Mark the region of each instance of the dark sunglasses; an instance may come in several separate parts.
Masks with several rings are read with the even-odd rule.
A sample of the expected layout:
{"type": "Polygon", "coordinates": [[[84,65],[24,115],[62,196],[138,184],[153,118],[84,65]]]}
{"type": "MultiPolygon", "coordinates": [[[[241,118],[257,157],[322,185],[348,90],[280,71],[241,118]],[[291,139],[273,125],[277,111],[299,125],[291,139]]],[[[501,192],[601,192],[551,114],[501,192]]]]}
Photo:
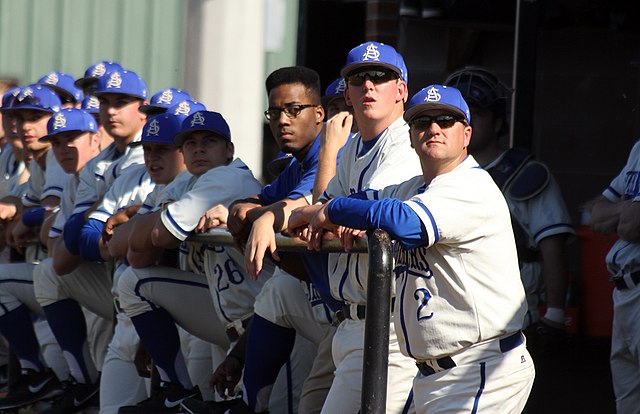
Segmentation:
{"type": "Polygon", "coordinates": [[[458,116],[443,114],[444,115],[430,116],[421,116],[411,121],[409,125],[417,129],[424,130],[428,129],[434,121],[441,129],[451,128],[456,122],[460,122],[466,125],[464,118],[458,116]]]}
{"type": "Polygon", "coordinates": [[[368,70],[363,71],[348,75],[347,78],[348,83],[354,86],[359,86],[363,85],[367,78],[374,84],[378,84],[385,83],[392,80],[398,79],[398,75],[392,71],[368,70]]]}

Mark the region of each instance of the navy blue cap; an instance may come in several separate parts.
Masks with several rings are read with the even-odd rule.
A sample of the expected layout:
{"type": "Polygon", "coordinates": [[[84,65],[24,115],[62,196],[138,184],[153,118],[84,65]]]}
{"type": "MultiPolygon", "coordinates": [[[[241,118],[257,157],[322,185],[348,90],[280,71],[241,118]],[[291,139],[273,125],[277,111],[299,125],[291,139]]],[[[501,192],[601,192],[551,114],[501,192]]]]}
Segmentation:
{"type": "Polygon", "coordinates": [[[175,136],[174,141],[177,145],[182,145],[188,134],[197,131],[209,131],[226,139],[231,142],[230,128],[227,123],[220,113],[211,111],[199,111],[190,115],[183,121],[181,133],[175,136]]]}
{"type": "Polygon", "coordinates": [[[99,78],[95,89],[92,93],[97,96],[108,93],[117,93],[136,97],[142,99],[147,99],[148,95],[148,91],[144,80],[139,75],[132,71],[124,70],[117,70],[108,73],[99,78]]]}
{"type": "Polygon", "coordinates": [[[435,85],[431,85],[424,88],[414,95],[409,102],[408,107],[403,116],[407,122],[411,121],[417,115],[422,112],[429,109],[442,109],[451,111],[462,116],[470,123],[471,121],[471,116],[469,108],[466,102],[463,98],[459,90],[451,86],[435,85]]]}
{"type": "Polygon", "coordinates": [[[38,140],[44,142],[49,141],[56,135],[62,133],[72,131],[76,131],[96,133],[98,129],[98,126],[94,117],[84,110],[75,108],[65,108],[53,115],[47,123],[47,135],[38,140]]]}

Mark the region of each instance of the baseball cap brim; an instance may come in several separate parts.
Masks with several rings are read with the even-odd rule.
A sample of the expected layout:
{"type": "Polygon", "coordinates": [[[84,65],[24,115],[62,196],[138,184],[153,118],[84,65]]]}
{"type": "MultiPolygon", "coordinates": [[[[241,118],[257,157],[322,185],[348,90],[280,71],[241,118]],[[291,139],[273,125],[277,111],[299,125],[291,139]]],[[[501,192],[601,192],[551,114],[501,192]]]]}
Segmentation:
{"type": "Polygon", "coordinates": [[[76,80],[75,79],[74,85],[84,90],[93,85],[97,84],[99,78],[95,77],[84,77],[76,80]]]}
{"type": "Polygon", "coordinates": [[[348,65],[341,69],[340,73],[342,77],[346,79],[348,75],[354,72],[359,69],[371,67],[372,68],[380,67],[391,70],[400,76],[401,76],[401,71],[396,67],[390,64],[383,62],[367,61],[369,62],[356,62],[348,65]]]}
{"type": "Polygon", "coordinates": [[[220,137],[230,142],[230,139],[219,132],[206,128],[201,128],[197,129],[190,129],[186,131],[182,132],[178,134],[174,137],[174,142],[177,146],[181,146],[188,137],[191,134],[195,132],[204,131],[210,132],[215,135],[220,137]]]}
{"type": "MultiPolygon", "coordinates": [[[[49,142],[56,136],[63,132],[58,132],[58,133],[51,134],[43,136],[44,137],[39,138],[39,142],[49,142]]],[[[95,134],[96,132],[88,130],[76,129],[71,129],[63,131],[64,132],[77,132],[95,134]]]]}
{"type": "Polygon", "coordinates": [[[466,115],[459,109],[451,105],[437,102],[427,102],[420,104],[416,105],[405,111],[403,116],[405,121],[409,122],[415,118],[419,114],[427,110],[436,109],[440,109],[448,111],[457,115],[466,120],[466,115]]]}
{"type": "Polygon", "coordinates": [[[157,105],[153,105],[148,104],[144,105],[141,105],[138,109],[139,111],[148,115],[157,115],[161,113],[163,113],[167,111],[167,107],[157,105]]]}

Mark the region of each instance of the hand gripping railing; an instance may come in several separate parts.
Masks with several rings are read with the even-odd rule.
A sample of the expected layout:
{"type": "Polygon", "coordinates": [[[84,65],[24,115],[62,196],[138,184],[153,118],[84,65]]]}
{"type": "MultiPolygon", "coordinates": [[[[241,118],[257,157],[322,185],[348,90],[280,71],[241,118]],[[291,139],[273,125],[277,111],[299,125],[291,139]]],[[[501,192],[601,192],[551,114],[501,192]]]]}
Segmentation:
{"type": "MultiPolygon", "coordinates": [[[[369,265],[364,343],[364,352],[361,403],[360,414],[384,414],[386,409],[388,358],[391,284],[393,280],[392,273],[392,263],[391,240],[387,232],[379,229],[369,233],[367,245],[360,239],[356,239],[351,253],[369,253],[369,265]]],[[[234,245],[233,239],[225,229],[213,229],[208,233],[189,236],[188,240],[213,244],[234,245]]],[[[276,242],[279,250],[285,251],[302,252],[307,252],[306,244],[297,239],[276,235],[276,242]]],[[[339,240],[324,240],[321,252],[344,252],[339,240]]]]}

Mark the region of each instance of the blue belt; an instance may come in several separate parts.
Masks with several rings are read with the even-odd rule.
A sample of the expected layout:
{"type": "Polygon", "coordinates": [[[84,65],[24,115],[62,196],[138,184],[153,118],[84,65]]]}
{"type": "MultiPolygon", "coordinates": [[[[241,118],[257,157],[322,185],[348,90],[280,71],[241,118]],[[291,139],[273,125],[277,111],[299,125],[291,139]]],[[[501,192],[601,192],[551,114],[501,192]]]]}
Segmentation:
{"type": "MultiPolygon", "coordinates": [[[[451,357],[446,356],[433,361],[441,369],[437,370],[425,362],[417,363],[416,364],[421,374],[425,376],[428,376],[438,372],[456,367],[456,364],[451,357]]],[[[499,340],[499,345],[501,353],[505,353],[515,348],[523,343],[522,335],[521,331],[517,331],[517,332],[499,340]]]]}

